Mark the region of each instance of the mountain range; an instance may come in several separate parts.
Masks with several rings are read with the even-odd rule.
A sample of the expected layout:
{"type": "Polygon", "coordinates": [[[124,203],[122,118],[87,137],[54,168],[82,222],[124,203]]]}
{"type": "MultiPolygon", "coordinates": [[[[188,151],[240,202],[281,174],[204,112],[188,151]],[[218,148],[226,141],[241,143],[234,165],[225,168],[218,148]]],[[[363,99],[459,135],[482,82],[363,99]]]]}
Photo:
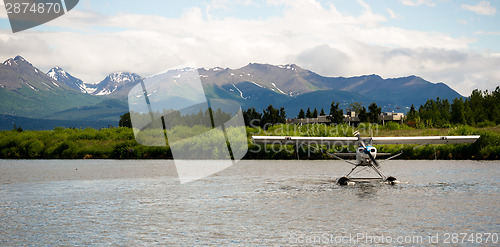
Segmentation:
{"type": "MultiPolygon", "coordinates": [[[[385,111],[405,112],[412,103],[416,106],[425,103],[427,99],[441,98],[450,100],[462,96],[443,83],[432,83],[416,76],[388,79],[384,79],[377,75],[367,75],[355,77],[325,77],[293,64],[277,65],[251,63],[239,69],[219,68],[199,68],[198,72],[207,97],[237,100],[244,109],[253,107],[260,111],[271,104],[276,107],[285,107],[288,117],[295,117],[300,109],[314,108],[323,109],[328,113],[332,101],[339,102],[343,110],[352,102],[359,102],[366,106],[375,101],[385,111]]],[[[145,79],[138,74],[127,72],[115,72],[110,74],[99,83],[87,83],[59,67],[55,67],[44,73],[20,56],[8,59],[0,65],[0,116],[3,116],[0,129],[11,129],[14,123],[18,126],[28,126],[33,129],[52,129],[53,125],[69,127],[91,127],[98,128],[110,125],[116,126],[121,115],[128,111],[127,96],[131,88],[145,79]]]]}

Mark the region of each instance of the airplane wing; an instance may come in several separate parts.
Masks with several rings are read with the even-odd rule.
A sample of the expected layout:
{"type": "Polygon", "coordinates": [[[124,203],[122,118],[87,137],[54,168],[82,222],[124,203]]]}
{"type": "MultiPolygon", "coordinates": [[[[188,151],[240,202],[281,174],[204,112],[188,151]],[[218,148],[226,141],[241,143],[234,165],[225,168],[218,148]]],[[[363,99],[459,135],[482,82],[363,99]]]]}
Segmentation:
{"type": "Polygon", "coordinates": [[[477,135],[473,135],[469,136],[425,136],[403,137],[372,137],[372,145],[397,144],[448,144],[469,143],[473,143],[481,136],[477,135]]]}
{"type": "MultiPolygon", "coordinates": [[[[313,137],[291,136],[251,136],[255,144],[270,144],[293,145],[339,145],[343,146],[348,145],[357,145],[360,140],[356,137],[313,137]]],[[[477,135],[472,135],[470,136],[425,136],[403,137],[383,137],[361,138],[364,142],[369,142],[371,138],[372,145],[399,144],[446,144],[469,143],[473,143],[481,136],[477,135]]]]}

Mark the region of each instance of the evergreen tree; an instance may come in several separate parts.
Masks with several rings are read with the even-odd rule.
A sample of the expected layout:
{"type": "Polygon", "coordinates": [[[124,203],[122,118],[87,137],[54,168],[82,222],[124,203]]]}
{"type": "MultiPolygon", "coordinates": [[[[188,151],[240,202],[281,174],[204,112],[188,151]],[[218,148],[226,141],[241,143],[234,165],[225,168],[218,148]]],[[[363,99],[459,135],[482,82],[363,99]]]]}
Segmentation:
{"type": "Polygon", "coordinates": [[[126,113],[120,116],[119,125],[119,127],[125,127],[132,128],[132,126],[130,114],[129,112],[126,113]]]}
{"type": "Polygon", "coordinates": [[[306,118],[311,118],[312,116],[312,112],[311,114],[310,108],[308,108],[306,114],[306,118]]]}
{"type": "Polygon", "coordinates": [[[415,109],[414,105],[412,104],[406,118],[408,122],[409,121],[411,122],[415,121],[418,115],[418,113],[415,109]]]}
{"type": "Polygon", "coordinates": [[[425,104],[419,108],[419,115],[424,122],[425,122],[427,127],[433,127],[437,121],[436,120],[440,119],[440,114],[438,105],[437,101],[439,101],[438,97],[436,102],[432,99],[427,100],[425,104]]]}
{"type": "Polygon", "coordinates": [[[281,107],[279,113],[279,120],[281,123],[285,123],[286,121],[286,113],[284,107],[281,107]]]}
{"type": "Polygon", "coordinates": [[[455,98],[452,103],[451,108],[451,122],[455,124],[466,124],[467,122],[465,116],[465,110],[464,103],[462,99],[463,98],[455,98]]]}
{"type": "Polygon", "coordinates": [[[466,120],[466,124],[473,125],[475,122],[474,117],[474,113],[470,106],[470,104],[469,100],[465,100],[464,105],[464,113],[466,120]]]}
{"type": "Polygon", "coordinates": [[[305,118],[305,114],[303,109],[300,109],[299,113],[297,118],[301,119],[305,118]]]}
{"type": "Polygon", "coordinates": [[[314,108],[314,110],[312,114],[312,118],[317,118],[318,116],[318,112],[316,108],[314,108]]]}
{"type": "Polygon", "coordinates": [[[442,101],[439,97],[435,100],[431,99],[427,100],[425,104],[419,108],[419,115],[423,121],[427,124],[428,127],[441,127],[445,124],[449,123],[451,118],[450,107],[449,101],[446,99],[442,101]]]}
{"type": "MultiPolygon", "coordinates": [[[[203,123],[204,117],[203,112],[201,108],[197,114],[196,113],[195,119],[195,123],[193,124],[198,125],[203,125],[203,123]]],[[[246,125],[246,120],[245,111],[243,111],[243,115],[245,122],[246,125]]]]}
{"type": "Polygon", "coordinates": [[[500,124],[500,88],[498,85],[495,90],[496,91],[494,91],[490,93],[486,93],[484,100],[484,105],[487,111],[487,115],[490,121],[491,121],[497,124],[500,124]]]}
{"type": "Polygon", "coordinates": [[[319,115],[321,116],[325,116],[325,113],[323,108],[322,108],[319,115]]]}
{"type": "Polygon", "coordinates": [[[243,112],[244,119],[245,123],[246,126],[253,127],[262,127],[261,118],[262,120],[262,114],[257,112],[255,109],[255,108],[252,107],[243,112]]]}
{"type": "Polygon", "coordinates": [[[365,107],[363,107],[359,110],[358,117],[361,123],[362,122],[369,122],[369,117],[365,107]]]}
{"type": "Polygon", "coordinates": [[[379,121],[379,116],[381,113],[381,108],[377,106],[377,105],[374,101],[369,107],[368,117],[370,122],[374,123],[378,123],[379,121]]]}
{"type": "MultiPolygon", "coordinates": [[[[271,105],[269,105],[268,108],[263,111],[262,118],[263,126],[265,127],[269,124],[273,125],[279,123],[284,123],[284,119],[282,122],[282,118],[281,116],[285,116],[284,108],[280,108],[283,109],[282,114],[283,115],[280,115],[280,110],[276,109],[271,105]]],[[[267,128],[264,129],[267,130],[267,128]]]]}
{"type": "Polygon", "coordinates": [[[488,118],[486,114],[483,102],[484,101],[483,94],[480,90],[476,89],[474,90],[473,90],[469,98],[469,106],[472,110],[472,115],[473,123],[477,123],[485,121],[488,118]]]}
{"type": "Polygon", "coordinates": [[[224,124],[227,120],[226,121],[225,115],[219,107],[215,112],[212,117],[214,122],[214,126],[220,126],[224,124]]]}
{"type": "Polygon", "coordinates": [[[344,118],[342,109],[339,109],[339,103],[336,103],[336,105],[334,101],[331,103],[330,114],[329,118],[331,122],[331,123],[335,123],[340,124],[338,123],[343,123],[343,118],[344,118]]]}
{"type": "Polygon", "coordinates": [[[447,98],[446,100],[442,100],[442,101],[439,108],[441,117],[441,123],[444,124],[449,124],[450,122],[451,115],[450,110],[450,104],[447,98]]]}

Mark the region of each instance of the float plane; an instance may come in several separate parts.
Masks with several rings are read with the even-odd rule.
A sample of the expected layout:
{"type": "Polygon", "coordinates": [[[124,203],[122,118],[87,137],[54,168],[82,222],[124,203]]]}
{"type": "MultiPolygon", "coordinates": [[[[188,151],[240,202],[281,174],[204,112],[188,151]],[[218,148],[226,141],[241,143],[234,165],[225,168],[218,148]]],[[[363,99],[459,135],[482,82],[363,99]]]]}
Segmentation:
{"type": "MultiPolygon", "coordinates": [[[[337,183],[341,185],[351,185],[357,182],[369,181],[374,180],[384,182],[392,185],[400,183],[397,179],[391,176],[384,175],[379,168],[380,166],[376,159],[377,154],[377,150],[373,145],[402,144],[418,144],[422,145],[433,144],[447,144],[474,143],[480,137],[479,135],[461,136],[425,136],[403,137],[370,137],[366,138],[360,137],[359,132],[355,132],[355,137],[314,137],[292,136],[252,136],[254,144],[277,145],[295,145],[298,151],[299,146],[308,145],[345,146],[357,146],[356,153],[343,153],[327,154],[335,158],[346,162],[354,166],[351,171],[344,176],[338,179],[337,183]],[[360,169],[366,169],[369,168],[374,170],[378,177],[369,177],[367,178],[353,177],[355,170],[360,169]],[[356,161],[352,162],[341,158],[338,156],[355,156],[356,161]]],[[[402,152],[386,159],[387,160],[397,157],[402,154],[402,152]]],[[[391,155],[386,153],[379,153],[379,155],[391,155]]]]}

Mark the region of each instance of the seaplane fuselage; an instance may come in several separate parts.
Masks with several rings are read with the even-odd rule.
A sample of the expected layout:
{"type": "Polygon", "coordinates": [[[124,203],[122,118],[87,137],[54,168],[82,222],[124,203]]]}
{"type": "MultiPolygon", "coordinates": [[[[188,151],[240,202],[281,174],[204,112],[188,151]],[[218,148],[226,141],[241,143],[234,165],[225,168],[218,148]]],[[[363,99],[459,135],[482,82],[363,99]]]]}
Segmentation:
{"type": "Polygon", "coordinates": [[[377,154],[377,149],[374,147],[369,145],[365,147],[361,146],[359,146],[356,151],[356,158],[357,164],[362,165],[369,165],[371,161],[369,155],[370,154],[375,158],[377,154]]]}

